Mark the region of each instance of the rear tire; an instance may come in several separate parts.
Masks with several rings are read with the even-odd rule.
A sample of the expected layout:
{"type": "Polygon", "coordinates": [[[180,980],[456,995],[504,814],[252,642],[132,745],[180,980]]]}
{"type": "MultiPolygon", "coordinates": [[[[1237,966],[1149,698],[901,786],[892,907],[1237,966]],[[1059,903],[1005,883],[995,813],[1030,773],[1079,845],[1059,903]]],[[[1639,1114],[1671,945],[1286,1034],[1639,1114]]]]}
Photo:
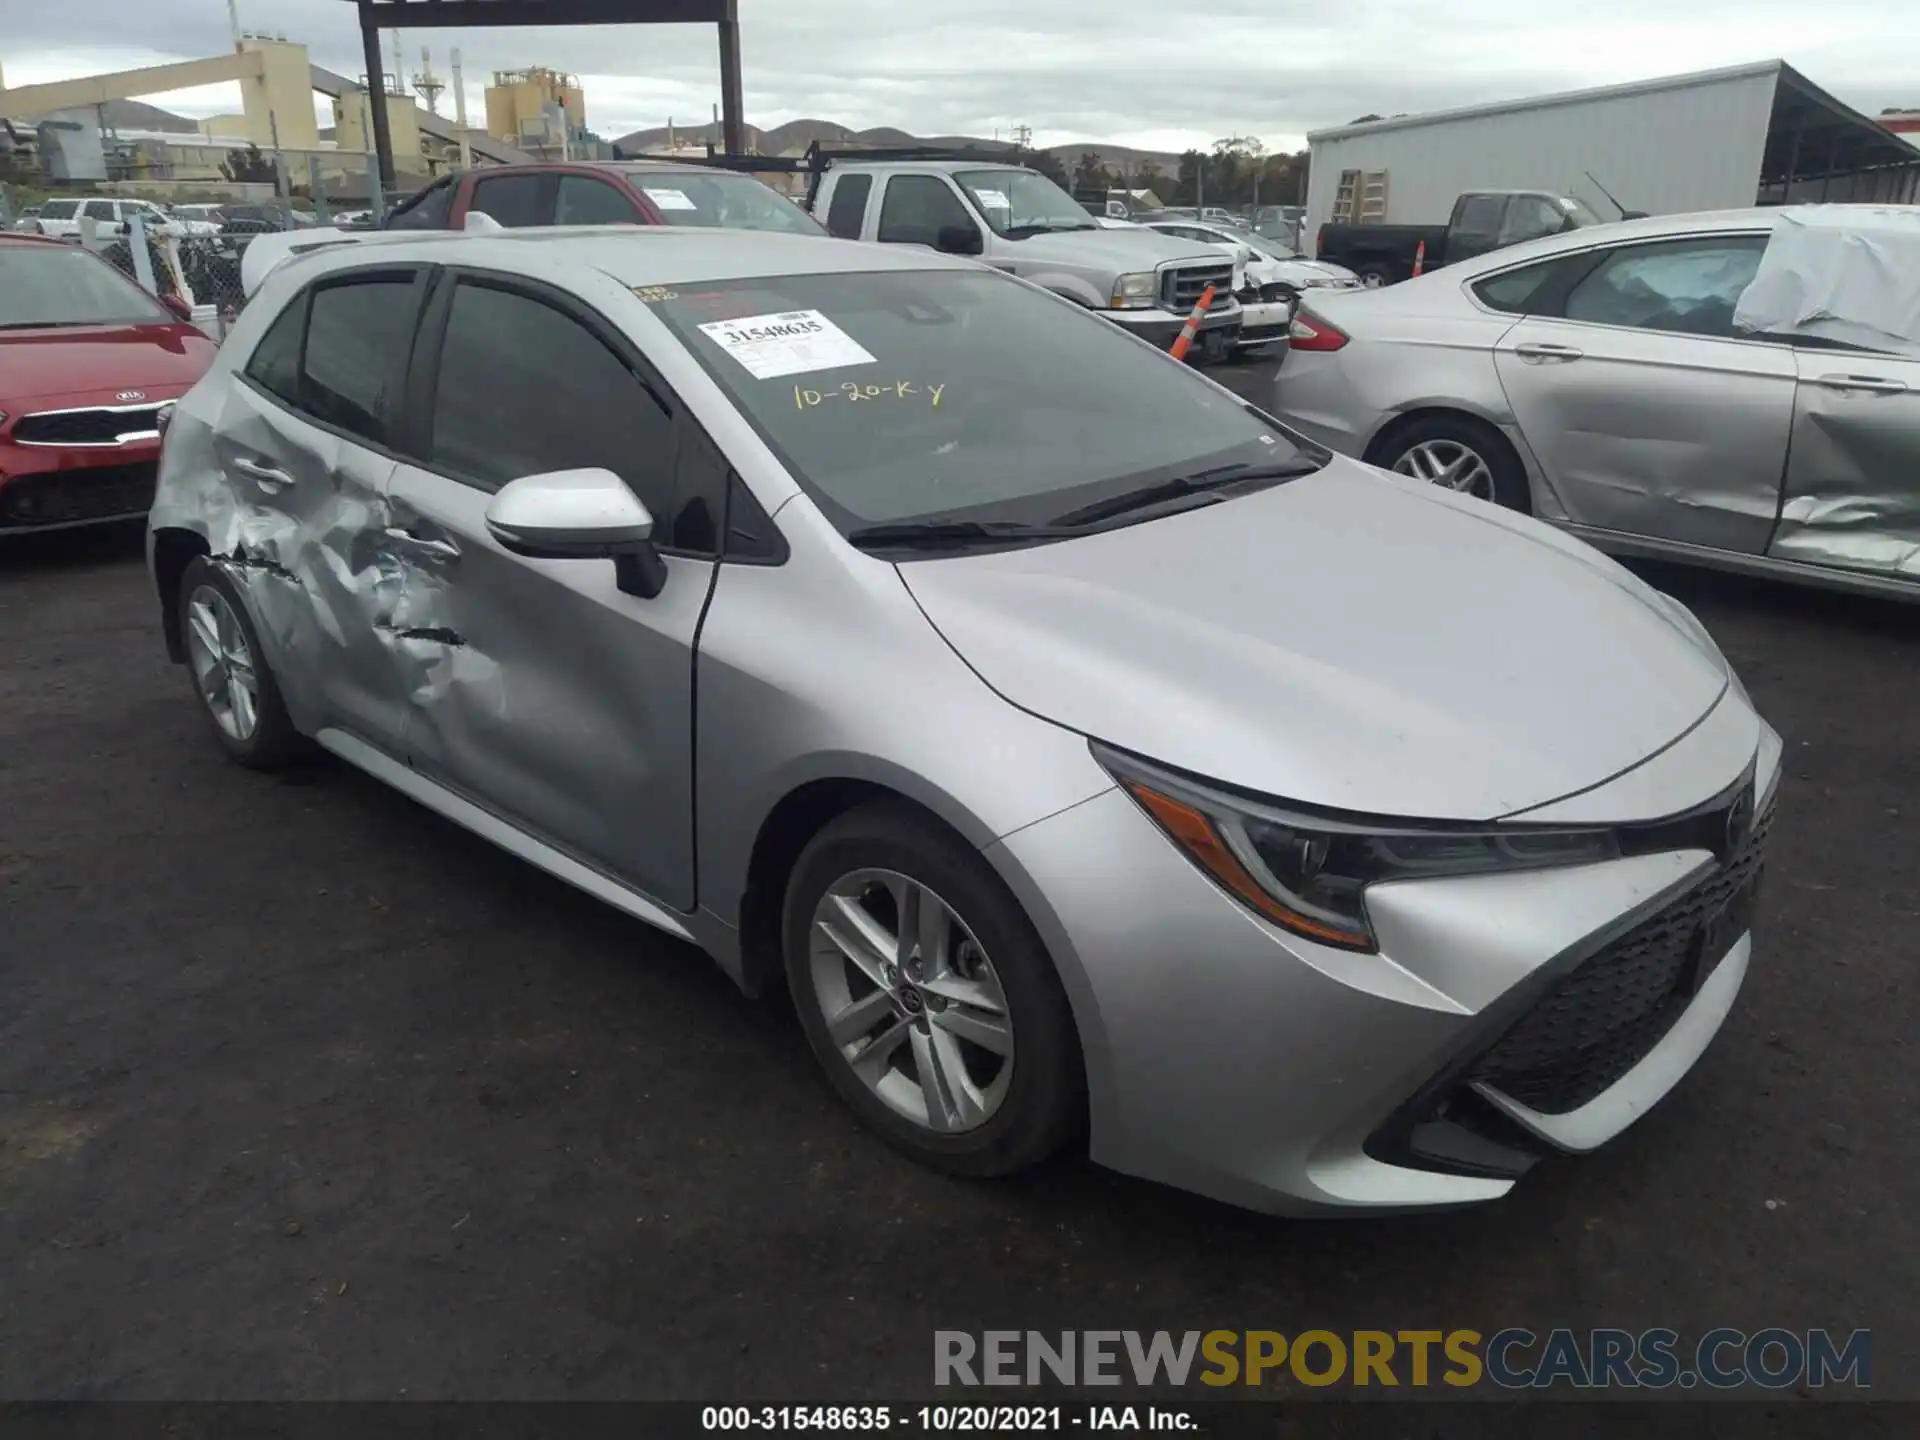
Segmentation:
{"type": "Polygon", "coordinates": [[[186,667],[203,715],[227,753],[240,764],[260,771],[280,768],[300,757],[305,745],[290,719],[240,592],[226,572],[204,556],[196,556],[187,566],[181,580],[177,616],[186,667]]]}
{"type": "Polygon", "coordinates": [[[1354,266],[1353,270],[1364,288],[1371,289],[1381,288],[1396,283],[1403,278],[1397,269],[1383,262],[1364,262],[1354,266]]]}
{"type": "Polygon", "coordinates": [[[1001,1176],[1032,1166],[1056,1152],[1077,1132],[1085,1110],[1080,1045],[1063,988],[1038,933],[1004,883],[974,848],[910,805],[889,801],[861,806],[829,823],[803,850],[788,882],[781,924],[785,965],[797,1015],[830,1084],[861,1120],[900,1151],[932,1167],[967,1176],[1001,1176]]]}
{"type": "Polygon", "coordinates": [[[1373,462],[1385,469],[1474,496],[1525,514],[1531,511],[1529,488],[1523,465],[1507,440],[1493,426],[1463,414],[1425,416],[1391,433],[1373,462]]]}

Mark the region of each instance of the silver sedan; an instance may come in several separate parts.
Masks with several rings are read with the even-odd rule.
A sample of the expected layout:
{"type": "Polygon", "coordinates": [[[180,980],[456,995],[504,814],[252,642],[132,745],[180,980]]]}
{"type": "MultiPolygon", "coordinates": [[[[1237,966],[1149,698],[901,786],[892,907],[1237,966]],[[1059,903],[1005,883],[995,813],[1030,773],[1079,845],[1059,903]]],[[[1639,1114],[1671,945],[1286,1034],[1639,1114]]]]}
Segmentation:
{"type": "Polygon", "coordinates": [[[311,743],[646,924],[700,946],[749,994],[784,984],[828,1081],[861,1119],[909,1155],[962,1174],[1001,1175],[1084,1137],[1095,1161],[1267,1211],[1388,1210],[1491,1200],[1543,1156],[1593,1149],[1665,1095],[1706,1049],[1740,992],[1782,747],[1689,612],[1550,528],[1335,457],[1225,390],[1065,301],[965,260],[806,237],[625,228],[333,243],[274,270],[167,429],[148,551],[166,636],[214,739],[246,766],[284,765],[311,743]]]}
{"type": "Polygon", "coordinates": [[[1544,519],[1612,552],[1655,556],[1918,600],[1920,593],[1920,354],[1735,329],[1734,312],[1761,265],[1779,210],[1746,210],[1603,225],[1495,252],[1376,293],[1309,295],[1276,385],[1276,413],[1293,427],[1343,453],[1544,519]]]}

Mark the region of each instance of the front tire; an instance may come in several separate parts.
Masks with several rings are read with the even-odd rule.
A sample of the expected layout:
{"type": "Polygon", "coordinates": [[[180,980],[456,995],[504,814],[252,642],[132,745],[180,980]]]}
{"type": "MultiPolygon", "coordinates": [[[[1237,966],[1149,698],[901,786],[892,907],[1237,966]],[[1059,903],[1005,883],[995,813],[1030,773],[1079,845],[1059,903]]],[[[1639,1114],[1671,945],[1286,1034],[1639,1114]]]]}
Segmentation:
{"type": "Polygon", "coordinates": [[[833,1088],[865,1123],[903,1153],[944,1171],[971,1176],[1001,1176],[1032,1166],[1059,1150],[1075,1133],[1085,1109],[1080,1047],[1064,991],[1039,936],[1011,893],[975,849],[905,803],[883,802],[860,807],[831,822],[805,847],[788,882],[782,928],[786,973],[802,1027],[833,1088]]]}
{"type": "Polygon", "coordinates": [[[177,611],[182,647],[200,707],[227,754],[246,767],[264,770],[277,769],[298,758],[303,744],[289,717],[240,593],[227,573],[202,555],[190,561],[181,579],[177,611]]]}

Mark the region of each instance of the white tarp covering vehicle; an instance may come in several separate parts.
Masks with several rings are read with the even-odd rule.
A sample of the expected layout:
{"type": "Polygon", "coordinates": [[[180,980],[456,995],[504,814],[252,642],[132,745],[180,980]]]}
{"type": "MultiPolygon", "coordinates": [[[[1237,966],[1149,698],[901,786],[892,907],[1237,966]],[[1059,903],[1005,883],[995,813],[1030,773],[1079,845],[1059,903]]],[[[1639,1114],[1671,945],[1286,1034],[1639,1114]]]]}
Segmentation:
{"type": "Polygon", "coordinates": [[[1799,206],[1780,211],[1753,281],[1740,296],[1734,313],[1734,328],[1750,333],[1803,337],[1920,359],[1920,206],[1799,206]]]}

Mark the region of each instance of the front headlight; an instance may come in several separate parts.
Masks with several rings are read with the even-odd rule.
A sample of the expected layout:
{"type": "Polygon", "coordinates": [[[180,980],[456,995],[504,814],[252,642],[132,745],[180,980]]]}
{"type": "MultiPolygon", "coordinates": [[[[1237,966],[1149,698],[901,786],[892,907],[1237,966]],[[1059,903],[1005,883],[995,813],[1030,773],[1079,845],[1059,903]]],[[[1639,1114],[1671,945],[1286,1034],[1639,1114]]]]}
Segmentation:
{"type": "Polygon", "coordinates": [[[1374,883],[1576,865],[1617,858],[1622,851],[1612,831],[1524,825],[1463,825],[1454,823],[1336,817],[1292,811],[1275,803],[1230,794],[1094,743],[1095,756],[1194,863],[1243,904],[1284,929],[1326,945],[1371,953],[1379,948],[1364,907],[1365,890],[1374,883]]]}
{"type": "Polygon", "coordinates": [[[1151,272],[1122,274],[1116,277],[1111,294],[1111,309],[1137,309],[1152,308],[1157,300],[1158,276],[1151,272]]]}

